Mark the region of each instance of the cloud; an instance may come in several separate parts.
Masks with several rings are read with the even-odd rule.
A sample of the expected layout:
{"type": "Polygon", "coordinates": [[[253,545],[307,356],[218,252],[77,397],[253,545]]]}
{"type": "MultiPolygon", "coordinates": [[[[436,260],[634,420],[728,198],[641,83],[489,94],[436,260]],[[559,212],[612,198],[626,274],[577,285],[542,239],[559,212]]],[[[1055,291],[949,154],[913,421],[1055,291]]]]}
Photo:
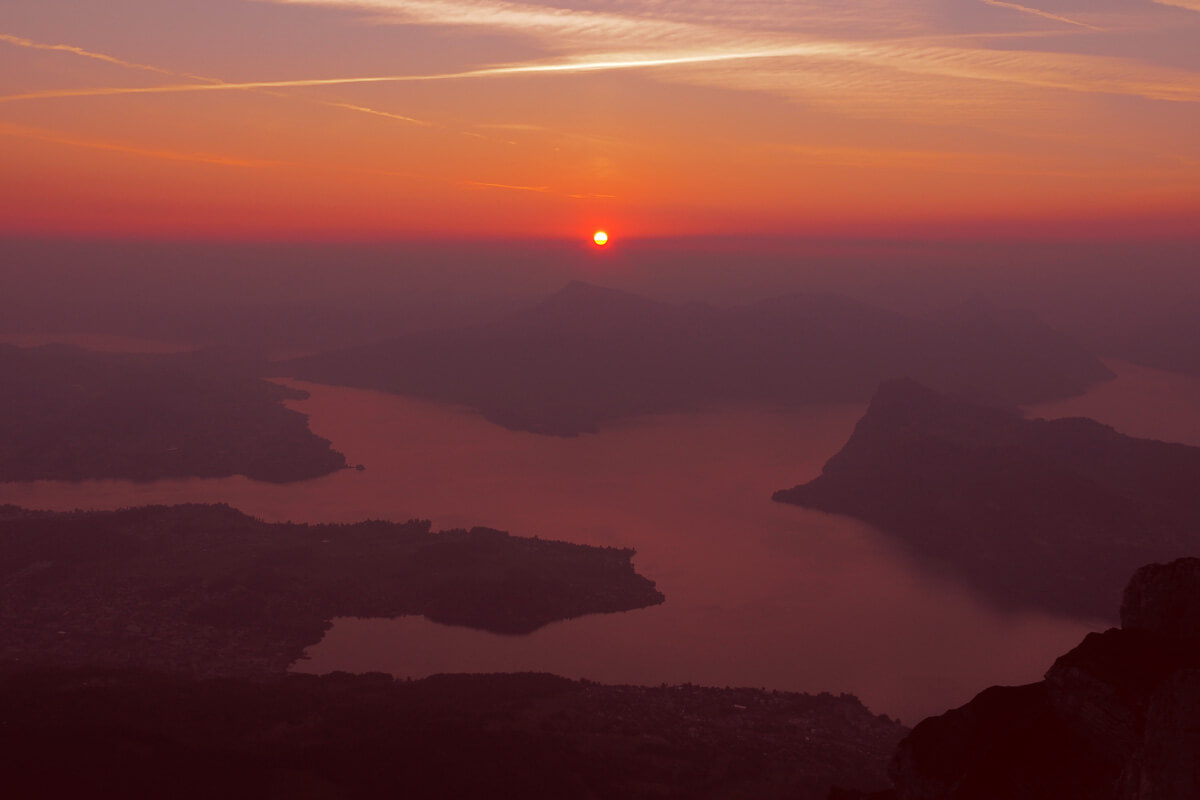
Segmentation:
{"type": "Polygon", "coordinates": [[[956,174],[1011,175],[1081,179],[1110,178],[1114,175],[1124,173],[1140,177],[1179,177],[1181,169],[1195,169],[1197,164],[1185,159],[1165,157],[1159,164],[1115,165],[1108,161],[1081,164],[1074,168],[1065,168],[1060,158],[999,152],[970,152],[903,150],[889,148],[803,145],[787,145],[777,149],[802,163],[824,167],[847,167],[872,171],[905,170],[922,173],[939,172],[956,174]]]}
{"type": "MultiPolygon", "coordinates": [[[[791,97],[803,96],[809,90],[819,92],[864,68],[873,71],[1008,84],[1013,86],[1135,96],[1181,102],[1200,101],[1200,82],[1194,73],[1151,66],[1133,59],[1055,52],[1033,49],[1010,50],[946,45],[946,35],[895,38],[895,30],[912,31],[923,7],[899,2],[876,3],[865,0],[840,5],[859,21],[856,37],[778,32],[788,28],[816,30],[842,18],[825,3],[786,2],[674,2],[670,0],[645,0],[604,5],[627,9],[626,13],[573,9],[498,0],[264,0],[288,5],[317,5],[369,12],[378,23],[472,27],[503,31],[534,39],[545,50],[565,55],[563,60],[475,70],[443,78],[544,72],[566,72],[720,64],[727,69],[692,71],[692,75],[729,87],[756,88],[769,84],[791,97]],[[774,80],[763,81],[770,59],[777,59],[774,80]],[[898,17],[911,20],[907,28],[896,24],[898,17]]],[[[1088,23],[1004,0],[981,1],[1089,31],[1100,30],[1088,23]]],[[[883,76],[873,82],[885,88],[892,82],[883,76]]],[[[1197,5],[1200,0],[1170,0],[1197,5]]]]}
{"type": "Polygon", "coordinates": [[[446,26],[466,26],[515,32],[544,41],[556,42],[556,49],[574,49],[582,45],[605,47],[615,41],[635,41],[640,45],[665,45],[683,41],[695,43],[703,28],[694,24],[651,17],[569,9],[492,0],[266,0],[280,4],[335,7],[371,12],[376,22],[446,26]]]}
{"type": "Polygon", "coordinates": [[[908,48],[884,45],[870,49],[862,58],[867,62],[908,72],[1088,93],[1123,95],[1178,102],[1200,102],[1200,75],[1182,70],[1153,67],[1132,59],[1060,53],[1016,50],[967,49],[940,47],[908,48]]]}
{"type": "Polygon", "coordinates": [[[323,105],[334,108],[339,108],[380,117],[423,126],[430,126],[432,123],[412,117],[384,111],[369,107],[355,104],[333,101],[318,101],[323,105]]]}
{"type": "Polygon", "coordinates": [[[229,167],[256,168],[290,166],[295,166],[293,162],[257,159],[247,159],[207,153],[175,151],[147,148],[127,144],[82,138],[56,131],[33,127],[15,125],[7,123],[0,123],[0,135],[84,148],[104,150],[158,159],[190,162],[229,167]]]}
{"type": "MultiPolygon", "coordinates": [[[[89,50],[73,45],[44,43],[13,35],[0,33],[0,41],[26,48],[47,51],[63,52],[128,68],[198,81],[210,87],[226,87],[228,83],[218,78],[173,70],[153,65],[128,61],[114,56],[89,50]]],[[[429,125],[430,123],[411,117],[356,104],[331,101],[306,99],[306,101],[418,125],[429,125]]],[[[67,90],[57,94],[28,93],[23,95],[15,95],[8,98],[0,97],[0,103],[6,100],[33,99],[37,97],[56,97],[89,96],[76,91],[67,90]]],[[[101,90],[99,95],[127,93],[101,90]]]]}
{"type": "Polygon", "coordinates": [[[928,29],[929,20],[919,4],[894,0],[843,0],[837,3],[815,0],[594,0],[582,8],[563,6],[495,0],[257,0],[276,4],[333,7],[359,11],[378,23],[476,27],[510,31],[539,39],[554,39],[560,50],[587,46],[607,49],[617,40],[637,46],[685,41],[694,45],[706,39],[727,42],[736,30],[758,37],[764,32],[834,31],[896,36],[928,29]]]}
{"type": "MultiPolygon", "coordinates": [[[[857,68],[866,67],[924,76],[961,79],[1089,93],[1125,95],[1175,102],[1200,102],[1200,75],[1180,70],[1150,67],[1129,59],[1018,50],[1014,51],[871,43],[808,42],[785,46],[739,51],[632,53],[610,53],[552,61],[513,64],[449,73],[368,76],[54,90],[46,90],[0,96],[0,103],[41,99],[276,89],[474,79],[521,75],[582,73],[770,61],[804,62],[805,68],[797,70],[794,63],[777,71],[776,91],[801,96],[809,89],[838,89],[847,75],[855,77],[857,68]]],[[[720,83],[737,87],[739,73],[731,72],[720,83]]],[[[766,88],[751,81],[749,88],[766,88]]]]}
{"type": "Polygon", "coordinates": [[[553,62],[519,64],[440,74],[416,74],[212,83],[149,86],[43,90],[0,96],[0,102],[43,99],[152,94],[258,90],[267,89],[304,88],[345,85],[437,81],[519,75],[610,71],[764,58],[775,58],[812,51],[808,49],[790,48],[785,50],[746,52],[721,52],[663,55],[651,57],[622,54],[606,54],[591,60],[581,59],[553,62]]]}
{"type": "Polygon", "coordinates": [[[545,193],[550,193],[551,189],[547,186],[526,186],[484,182],[476,181],[465,181],[467,185],[486,188],[493,188],[526,192],[545,193]]]}
{"type": "Polygon", "coordinates": [[[558,192],[547,186],[531,186],[475,181],[464,181],[465,185],[476,187],[556,195],[572,199],[616,199],[616,195],[608,194],[586,193],[566,193],[558,192]]]}
{"type": "Polygon", "coordinates": [[[101,61],[122,67],[154,72],[177,77],[190,77],[199,80],[215,81],[217,80],[174,71],[152,65],[133,62],[125,60],[109,55],[87,50],[78,46],[63,44],[51,44],[34,41],[23,37],[0,33],[0,41],[24,48],[47,51],[64,52],[90,59],[101,61]]]}
{"type": "Polygon", "coordinates": [[[1027,6],[1001,0],[979,0],[983,4],[1017,11],[1023,13],[1095,31],[1103,30],[1094,25],[1027,6]]]}
{"type": "MultiPolygon", "coordinates": [[[[755,1],[732,5],[718,0],[682,3],[673,0],[609,1],[604,10],[580,10],[497,0],[264,0],[278,4],[339,7],[363,13],[378,23],[471,27],[506,32],[535,42],[538,58],[442,73],[315,77],[262,81],[224,81],[163,70],[64,45],[42,45],[7,35],[2,40],[45,49],[60,49],[127,66],[186,77],[194,83],[45,90],[0,96],[0,103],[61,98],[227,91],[283,92],[294,89],[433,81],[493,79],[519,75],[554,75],[641,70],[666,80],[760,92],[819,103],[853,116],[919,116],[932,122],[959,115],[998,119],[1019,110],[1050,109],[1053,96],[1037,90],[1132,96],[1171,102],[1200,103],[1200,75],[1183,70],[1150,65],[1134,59],[1058,52],[1034,48],[1006,49],[973,45],[975,33],[966,35],[884,36],[849,38],[778,32],[807,19],[815,26],[835,23],[842,18],[820,3],[755,1]],[[796,12],[773,30],[752,29],[767,16],[791,13],[796,12]],[[725,22],[730,12],[737,25],[725,22]]],[[[987,4],[1062,22],[1086,34],[1090,24],[1003,0],[981,0],[987,4]]],[[[311,102],[410,123],[424,124],[421,120],[357,104],[307,98],[311,102]]],[[[856,8],[878,9],[886,20],[906,4],[858,0],[856,8]]]]}

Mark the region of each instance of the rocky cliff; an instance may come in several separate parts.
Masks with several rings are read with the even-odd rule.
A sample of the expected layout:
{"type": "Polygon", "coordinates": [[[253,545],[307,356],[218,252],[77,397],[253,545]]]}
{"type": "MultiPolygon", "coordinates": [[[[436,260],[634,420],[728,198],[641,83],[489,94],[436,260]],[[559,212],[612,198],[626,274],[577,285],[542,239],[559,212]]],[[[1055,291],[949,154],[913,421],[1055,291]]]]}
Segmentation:
{"type": "MultiPolygon", "coordinates": [[[[1057,660],[1040,683],[1019,687],[991,687],[966,705],[920,723],[899,746],[890,771],[895,790],[875,797],[902,800],[1189,800],[1200,797],[1200,558],[1146,566],[1136,573],[1125,591],[1121,628],[1088,635],[1079,646],[1057,660]]],[[[843,798],[872,796],[843,792],[833,796],[843,798]]]]}

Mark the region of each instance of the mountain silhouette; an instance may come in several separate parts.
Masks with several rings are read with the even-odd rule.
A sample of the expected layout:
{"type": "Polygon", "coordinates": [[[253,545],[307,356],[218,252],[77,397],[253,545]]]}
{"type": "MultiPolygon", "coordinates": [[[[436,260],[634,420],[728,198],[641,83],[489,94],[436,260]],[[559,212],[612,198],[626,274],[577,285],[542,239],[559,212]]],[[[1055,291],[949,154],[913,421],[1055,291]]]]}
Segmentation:
{"type": "Polygon", "coordinates": [[[281,363],[277,368],[291,376],[318,382],[383,390],[474,408],[492,421],[512,429],[562,435],[594,431],[607,422],[638,415],[718,409],[734,406],[793,408],[814,403],[867,402],[882,379],[908,377],[992,403],[1009,404],[1070,396],[1112,375],[1097,359],[1073,341],[1030,318],[989,309],[961,309],[933,318],[911,318],[833,294],[792,294],[740,307],[720,308],[703,304],[671,304],[575,281],[537,305],[494,323],[450,331],[429,331],[281,363]]]}
{"type": "Polygon", "coordinates": [[[1131,565],[1178,557],[1200,548],[1200,448],[1129,437],[1090,419],[1026,420],[1017,414],[948,397],[906,379],[883,384],[848,442],[813,481],[775,494],[775,500],[856,517],[899,537],[914,552],[948,564],[981,589],[1003,602],[1101,618],[1110,614],[1109,598],[1119,591],[1131,565]]]}

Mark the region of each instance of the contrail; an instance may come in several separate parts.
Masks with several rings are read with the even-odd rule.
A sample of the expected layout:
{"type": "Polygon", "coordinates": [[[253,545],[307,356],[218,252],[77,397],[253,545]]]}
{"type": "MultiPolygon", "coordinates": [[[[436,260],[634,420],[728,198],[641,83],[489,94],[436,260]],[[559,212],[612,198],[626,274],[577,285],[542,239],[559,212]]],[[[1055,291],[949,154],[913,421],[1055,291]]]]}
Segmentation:
{"type": "MultiPolygon", "coordinates": [[[[8,34],[0,33],[0,41],[26,48],[70,53],[82,57],[101,61],[123,67],[200,81],[212,88],[226,86],[227,82],[217,78],[172,70],[152,65],[128,61],[117,57],[85,49],[74,45],[60,44],[48,44],[8,34]]],[[[418,125],[432,124],[415,118],[354,104],[302,98],[307,102],[358,112],[418,125]]],[[[273,96],[283,96],[276,93],[264,92],[273,96]]],[[[21,96],[10,99],[32,99],[21,96]]],[[[0,103],[11,98],[0,97],[0,103]]],[[[60,96],[83,96],[69,94],[60,96]]]]}
{"type": "Polygon", "coordinates": [[[363,106],[353,104],[331,101],[314,101],[330,107],[341,108],[358,112],[396,120],[423,126],[430,126],[432,123],[410,117],[363,106]]]}
{"type": "Polygon", "coordinates": [[[1176,7],[1190,10],[1200,12],[1200,0],[1153,0],[1156,4],[1176,7]]]}
{"type": "Polygon", "coordinates": [[[216,91],[272,89],[406,81],[435,78],[443,76],[432,76],[428,78],[409,76],[386,76],[358,78],[242,82],[230,82],[199,84],[178,84],[144,87],[113,87],[89,89],[52,90],[0,96],[0,102],[11,102],[24,100],[87,97],[96,97],[147,94],[159,94],[216,91]]]}
{"type": "Polygon", "coordinates": [[[70,53],[82,57],[101,61],[123,67],[153,72],[178,77],[187,77],[199,80],[213,82],[221,82],[217,79],[205,77],[188,73],[183,73],[151,65],[128,61],[109,55],[84,49],[78,46],[63,44],[48,44],[8,34],[0,33],[0,41],[26,48],[32,49],[70,53]]]}
{"type": "Polygon", "coordinates": [[[980,2],[991,6],[1005,8],[1063,23],[1095,31],[1102,31],[1103,29],[1087,23],[1026,6],[1002,0],[980,0],[980,2]]]}
{"type": "MultiPolygon", "coordinates": [[[[932,48],[915,51],[875,44],[828,42],[810,42],[740,51],[679,52],[650,57],[618,52],[603,58],[517,64],[446,73],[163,85],[155,86],[49,90],[0,96],[0,103],[41,99],[240,90],[262,91],[293,88],[456,80],[504,76],[581,73],[751,61],[791,57],[814,57],[861,63],[908,73],[940,75],[1094,93],[1125,94],[1175,102],[1200,102],[1200,86],[1189,73],[1183,82],[1127,78],[1115,73],[1105,73],[1089,80],[1076,80],[1075,72],[1080,65],[1095,65],[1097,59],[1046,53],[1026,53],[1022,51],[961,51],[932,48]],[[1039,61],[1028,68],[1023,67],[1022,58],[1039,61]],[[1030,72],[1040,67],[1044,72],[1030,72]]],[[[983,0],[997,5],[1002,0],[983,0]]]]}
{"type": "Polygon", "coordinates": [[[547,186],[526,186],[484,182],[476,181],[466,181],[465,183],[469,185],[481,187],[541,193],[550,193],[551,189],[547,186]]]}
{"type": "Polygon", "coordinates": [[[111,87],[90,89],[52,90],[0,96],[0,102],[41,99],[240,90],[254,90],[364,84],[436,81],[523,74],[593,72],[772,58],[832,51],[838,49],[830,45],[805,45],[793,47],[746,52],[700,54],[619,60],[505,66],[441,74],[373,76],[360,77],[163,85],[147,87],[111,87]]]}

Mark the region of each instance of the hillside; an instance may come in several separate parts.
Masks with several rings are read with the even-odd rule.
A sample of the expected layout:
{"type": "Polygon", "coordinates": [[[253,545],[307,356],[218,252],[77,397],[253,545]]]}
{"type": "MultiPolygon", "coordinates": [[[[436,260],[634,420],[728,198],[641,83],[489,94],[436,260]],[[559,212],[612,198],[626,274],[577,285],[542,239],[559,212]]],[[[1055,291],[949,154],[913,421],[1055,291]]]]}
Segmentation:
{"type": "Polygon", "coordinates": [[[103,512],[51,513],[0,506],[0,659],[55,665],[133,666],[200,676],[261,676],[281,673],[321,638],[335,617],[392,617],[419,613],[434,621],[511,634],[528,633],[548,623],[586,614],[630,610],[664,602],[654,583],[634,572],[631,551],[516,537],[486,528],[431,533],[429,523],[415,520],[402,524],[372,521],[349,525],[270,524],[247,516],[227,506],[190,505],[103,512]]]}
{"type": "Polygon", "coordinates": [[[246,476],[258,480],[276,482],[298,481],[329,474],[346,466],[345,457],[309,430],[305,416],[284,406],[284,400],[306,398],[306,393],[257,378],[257,365],[227,353],[211,351],[166,355],[98,353],[60,345],[24,349],[0,344],[0,409],[0,481],[71,480],[118,478],[148,481],[165,478],[246,476]]]}
{"type": "Polygon", "coordinates": [[[132,670],[35,670],[0,667],[0,705],[5,709],[0,741],[6,788],[18,797],[119,797],[123,800],[215,797],[329,800],[462,797],[722,800],[739,797],[767,800],[822,800],[833,783],[885,786],[887,757],[906,730],[897,722],[871,714],[856,698],[723,688],[606,686],[537,674],[437,676],[419,681],[396,681],[385,675],[288,676],[264,681],[224,680],[197,681],[132,670]]]}
{"type": "Polygon", "coordinates": [[[1095,617],[1111,616],[1109,598],[1118,592],[1133,564],[1179,557],[1200,548],[1200,448],[1127,437],[1106,426],[1087,419],[1026,420],[1008,412],[952,399],[907,380],[883,384],[848,442],[811,483],[775,493],[774,500],[863,519],[900,539],[912,552],[944,563],[1002,603],[1095,617]]]}

